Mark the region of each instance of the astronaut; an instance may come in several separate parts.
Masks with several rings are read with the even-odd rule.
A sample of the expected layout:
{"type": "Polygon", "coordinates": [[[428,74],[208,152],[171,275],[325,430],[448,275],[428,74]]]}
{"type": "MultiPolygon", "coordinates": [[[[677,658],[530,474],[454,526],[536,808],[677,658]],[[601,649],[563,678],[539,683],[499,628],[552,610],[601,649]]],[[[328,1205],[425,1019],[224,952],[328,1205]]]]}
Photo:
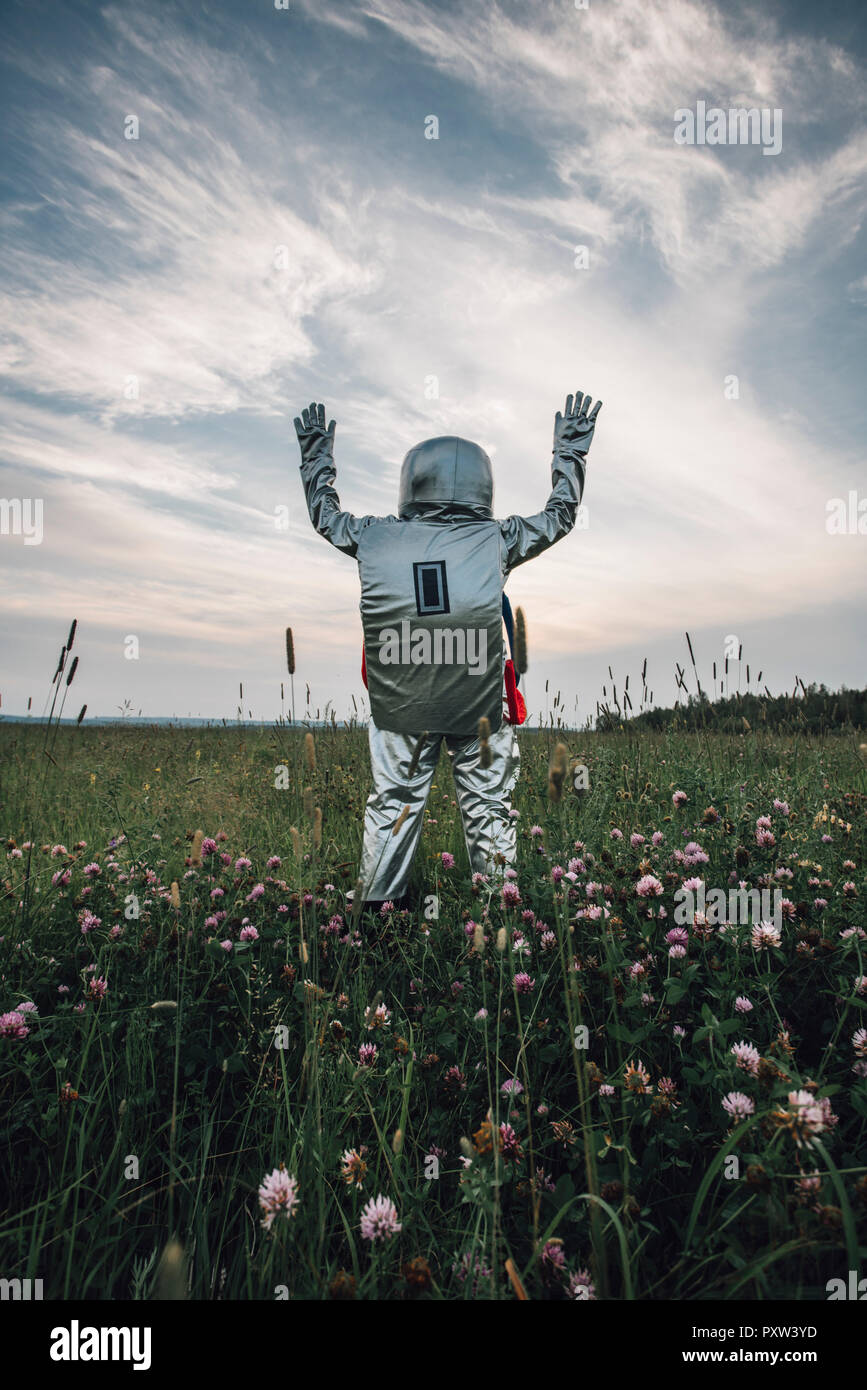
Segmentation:
{"type": "Polygon", "coordinates": [[[363,670],[370,698],[369,746],[374,790],[367,800],[359,880],[365,903],[399,900],[405,893],[443,740],[449,756],[471,869],[495,883],[515,858],[516,832],[509,799],[520,771],[513,681],[504,719],[503,694],[507,662],[503,640],[503,587],[511,571],[563,538],[573,528],[583,491],[587,456],[601,404],[577,392],[555,416],[551,492],[543,512],[494,520],[491,458],[478,444],[453,436],[428,439],[409,450],[402,464],[397,516],[355,516],[342,510],[334,485],[334,420],[325,428],[325,406],[313,402],[294,422],[301,451],[301,476],[312,526],[333,545],[357,561],[361,585],[360,607],[364,637],[363,670]],[[489,720],[488,749],[482,757],[478,721],[489,720]]]}

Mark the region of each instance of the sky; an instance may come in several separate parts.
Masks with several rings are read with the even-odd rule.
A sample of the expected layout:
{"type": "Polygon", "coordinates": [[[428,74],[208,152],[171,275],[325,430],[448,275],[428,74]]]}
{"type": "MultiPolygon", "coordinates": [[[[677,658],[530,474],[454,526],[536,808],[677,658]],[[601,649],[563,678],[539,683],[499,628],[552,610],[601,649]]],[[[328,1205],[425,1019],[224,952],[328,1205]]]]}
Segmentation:
{"type": "Polygon", "coordinates": [[[65,712],[114,715],[275,718],[290,704],[283,631],[294,629],[296,714],[331,709],[341,719],[363,705],[357,566],[314,533],[303,502],[293,418],[314,399],[336,420],[337,486],[342,505],[357,514],[394,513],[402,455],[422,438],[451,433],[478,441],[493,457],[497,516],[540,511],[549,493],[553,416],[576,388],[604,401],[588,463],[582,527],[510,577],[507,594],[527,614],[530,664],[525,691],[533,715],[558,707],[580,724],[615,680],[635,695],[644,658],[656,705],[673,702],[675,662],[688,666],[687,630],[706,690],[735,645],[728,687],[746,689],[746,663],[775,694],[801,680],[864,687],[865,669],[867,532],[865,357],[867,158],[867,15],[862,4],[714,4],[689,0],[490,3],[486,0],[288,0],[138,0],[115,4],[1,0],[4,40],[0,78],[0,499],[21,504],[0,533],[0,716],[40,713],[72,618],[80,664],[65,712]],[[777,111],[778,153],[759,143],[678,143],[676,114],[700,104],[777,111]],[[847,504],[845,529],[828,529],[836,498],[847,504]]]}

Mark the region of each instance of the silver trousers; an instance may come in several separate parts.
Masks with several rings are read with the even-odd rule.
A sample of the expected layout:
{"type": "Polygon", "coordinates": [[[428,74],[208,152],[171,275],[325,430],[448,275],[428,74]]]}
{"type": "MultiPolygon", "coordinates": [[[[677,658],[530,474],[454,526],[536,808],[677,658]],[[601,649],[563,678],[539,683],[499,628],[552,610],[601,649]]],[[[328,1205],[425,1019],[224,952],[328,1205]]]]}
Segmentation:
{"type": "Polygon", "coordinates": [[[510,795],[518,778],[520,762],[519,748],[514,728],[506,723],[490,736],[491,766],[484,769],[479,762],[480,747],[478,738],[431,734],[425,740],[412,779],[407,775],[418,736],[381,730],[371,722],[369,726],[369,748],[374,788],[366,804],[359,890],[365,900],[382,901],[403,895],[423,827],[423,815],[439,759],[441,743],[445,741],[461,815],[466,846],[472,870],[496,880],[515,859],[516,829],[511,813],[510,795]],[[395,835],[393,830],[405,807],[410,809],[395,835]]]}

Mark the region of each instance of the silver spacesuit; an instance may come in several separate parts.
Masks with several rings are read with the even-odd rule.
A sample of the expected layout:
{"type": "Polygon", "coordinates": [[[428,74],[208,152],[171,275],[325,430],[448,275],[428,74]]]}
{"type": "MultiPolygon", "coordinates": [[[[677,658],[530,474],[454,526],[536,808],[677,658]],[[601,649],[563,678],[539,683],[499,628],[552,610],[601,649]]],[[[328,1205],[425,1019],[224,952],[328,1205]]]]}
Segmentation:
{"type": "Polygon", "coordinates": [[[360,875],[365,901],[399,898],[406,887],[443,738],[449,755],[471,868],[494,879],[514,860],[516,835],[509,799],[519,773],[519,749],[513,725],[503,720],[503,676],[506,659],[502,636],[503,586],[511,570],[545,550],[572,530],[583,491],[586,459],[601,401],[588,413],[591,401],[578,392],[555,417],[551,492],[544,510],[530,517],[493,518],[493,479],[490,458],[477,444],[451,436],[427,440],[408,451],[402,466],[397,517],[354,516],[342,510],[334,486],[334,420],[326,427],[324,405],[313,403],[295,422],[302,457],[301,476],[311,521],[318,532],[359,564],[366,676],[371,706],[369,743],[374,787],[366,806],[360,875]],[[490,720],[490,767],[480,764],[479,718],[490,720]],[[408,773],[422,730],[426,732],[411,778],[408,773]]]}

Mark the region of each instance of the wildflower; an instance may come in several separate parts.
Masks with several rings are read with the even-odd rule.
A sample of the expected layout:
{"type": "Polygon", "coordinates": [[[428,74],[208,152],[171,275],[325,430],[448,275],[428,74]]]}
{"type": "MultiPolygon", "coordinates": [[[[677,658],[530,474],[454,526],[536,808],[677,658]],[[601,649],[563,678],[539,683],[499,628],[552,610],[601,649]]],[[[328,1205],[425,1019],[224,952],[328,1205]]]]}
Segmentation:
{"type": "Polygon", "coordinates": [[[472,1275],[471,1294],[474,1299],[482,1282],[491,1280],[494,1272],[482,1262],[478,1256],[469,1251],[464,1253],[458,1261],[452,1263],[452,1272],[461,1283],[466,1283],[468,1276],[472,1275]]]}
{"type": "Polygon", "coordinates": [[[527,972],[519,972],[514,975],[513,984],[516,992],[520,994],[526,994],[531,993],[535,986],[536,981],[532,979],[527,972]]]}
{"type": "Polygon", "coordinates": [[[28,1036],[30,1031],[25,1022],[25,1016],[17,1010],[0,1014],[0,1036],[18,1039],[28,1036]]]}
{"type": "Polygon", "coordinates": [[[482,1006],[474,1016],[474,1021],[479,1022],[484,1021],[488,1016],[488,1010],[482,1006]]]}
{"type": "Polygon", "coordinates": [[[852,1043],[857,1056],[862,1057],[867,1057],[867,1028],[860,1028],[852,1035],[852,1043]]]}
{"type": "Polygon", "coordinates": [[[779,947],[781,943],[781,932],[770,922],[762,921],[753,926],[751,932],[751,942],[753,949],[757,951],[770,949],[772,947],[779,947]]]}
{"type": "Polygon", "coordinates": [[[818,1171],[814,1170],[812,1173],[801,1176],[795,1183],[796,1191],[804,1198],[818,1195],[821,1190],[822,1179],[818,1171]]]}
{"type": "Polygon", "coordinates": [[[679,945],[685,947],[688,943],[688,933],[686,929],[682,927],[674,927],[665,934],[665,940],[671,946],[679,945]]]}
{"type": "Polygon", "coordinates": [[[96,861],[84,866],[83,873],[86,878],[93,880],[100,876],[102,871],[100,866],[96,861]]]}
{"type": "Polygon", "coordinates": [[[288,1222],[294,1214],[298,1203],[298,1180],[287,1173],[285,1167],[282,1163],[264,1178],[258,1192],[259,1206],[265,1216],[261,1223],[266,1231],[270,1229],[274,1220],[282,1211],[288,1222]]]}
{"type": "Polygon", "coordinates": [[[455,864],[455,860],[452,854],[444,851],[440,856],[442,864],[445,869],[452,869],[455,864]]]}
{"type": "Polygon", "coordinates": [[[504,1122],[499,1125],[499,1146],[504,1158],[508,1161],[519,1161],[523,1155],[521,1147],[516,1132],[510,1124],[504,1122]]]}
{"type": "Polygon", "coordinates": [[[378,1053],[378,1049],[376,1045],[371,1043],[362,1043],[359,1048],[359,1065],[367,1067],[372,1066],[378,1053]]]}
{"type": "Polygon", "coordinates": [[[863,994],[867,991],[867,976],[862,975],[855,977],[853,984],[853,988],[856,993],[863,994]]]}
{"type": "Polygon", "coordinates": [[[615,1093],[615,1087],[607,1083],[601,1083],[598,1089],[598,1094],[601,1096],[612,1097],[615,1093]]]}
{"type": "Polygon", "coordinates": [[[753,1114],[755,1109],[754,1102],[742,1092],[736,1091],[730,1091],[723,1099],[721,1103],[724,1110],[736,1121],[743,1119],[753,1114]]]}
{"type": "Polygon", "coordinates": [[[573,1146],[576,1142],[571,1122],[565,1120],[561,1121],[552,1121],[552,1129],[555,1137],[566,1148],[573,1146]]]}
{"type": "Polygon", "coordinates": [[[686,1036],[686,1031],[680,1023],[673,1026],[672,1033],[674,1038],[682,1038],[686,1036]]]}
{"type": "Polygon", "coordinates": [[[18,1005],[16,1011],[22,1014],[30,1014],[28,1013],[38,1014],[38,1009],[35,1003],[31,1001],[24,1001],[18,1005]]]}
{"type": "Polygon", "coordinates": [[[256,901],[264,895],[265,891],[265,887],[263,883],[258,883],[251,889],[250,893],[246,896],[245,901],[251,903],[256,901]]]}
{"type": "Polygon", "coordinates": [[[733,1045],[730,1051],[730,1055],[734,1056],[738,1067],[753,1075],[758,1075],[760,1055],[755,1047],[744,1040],[733,1045]]]}
{"type": "Polygon", "coordinates": [[[635,1094],[649,1094],[650,1077],[642,1062],[635,1064],[630,1061],[625,1068],[624,1081],[628,1090],[635,1094]]]}
{"type": "Polygon", "coordinates": [[[672,797],[672,802],[675,808],[679,808],[688,801],[688,796],[683,790],[676,790],[672,797]]]}
{"type": "Polygon", "coordinates": [[[534,1181],[534,1185],[536,1189],[548,1192],[555,1192],[555,1184],[551,1176],[542,1167],[537,1166],[535,1170],[534,1181]]]}
{"type": "Polygon", "coordinates": [[[541,1253],[541,1259],[543,1266],[548,1266],[553,1270],[559,1272],[564,1270],[566,1262],[562,1242],[558,1237],[547,1241],[541,1253]]]}
{"type": "Polygon", "coordinates": [[[544,832],[542,827],[538,825],[535,825],[531,827],[529,832],[531,836],[542,836],[544,832]]]}
{"type": "Polygon", "coordinates": [[[505,882],[502,888],[502,898],[505,906],[517,906],[521,901],[520,893],[517,885],[511,882],[505,882]]]}
{"type": "Polygon", "coordinates": [[[258,940],[259,934],[255,926],[248,924],[241,928],[239,935],[241,941],[253,941],[258,940]]]}
{"type": "Polygon", "coordinates": [[[97,998],[101,999],[105,996],[107,989],[107,981],[103,978],[92,977],[88,983],[88,988],[90,996],[95,999],[97,998]]]}
{"type": "Polygon", "coordinates": [[[596,1292],[589,1270],[581,1269],[571,1274],[567,1285],[569,1296],[573,1301],[596,1301],[596,1292]]]}
{"type": "Polygon", "coordinates": [[[220,942],[221,947],[227,952],[231,952],[233,949],[233,943],[230,939],[226,939],[220,942]]]}
{"type": "Polygon", "coordinates": [[[745,996],[738,996],[735,1001],[734,1006],[736,1012],[745,1014],[751,1012],[754,1007],[751,1001],[745,996]]]}
{"type": "Polygon", "coordinates": [[[402,1273],[407,1284],[412,1292],[424,1292],[431,1288],[432,1276],[429,1264],[424,1257],[418,1256],[402,1266],[402,1273]]]}
{"type": "Polygon", "coordinates": [[[523,1092],[524,1088],[521,1082],[518,1078],[510,1078],[502,1083],[500,1090],[503,1095],[517,1096],[523,1092]]]}
{"type": "Polygon", "coordinates": [[[779,814],[788,817],[790,813],[789,805],[784,801],[774,798],[773,807],[779,814]]]}
{"type": "Polygon", "coordinates": [[[401,1231],[402,1227],[398,1221],[396,1208],[391,1199],[381,1195],[370,1199],[362,1212],[360,1225],[362,1237],[372,1243],[387,1240],[401,1231]]]}
{"type": "Polygon", "coordinates": [[[241,856],[237,859],[234,866],[236,872],[239,873],[245,872],[253,868],[252,862],[249,858],[241,856]]]}
{"type": "Polygon", "coordinates": [[[705,864],[709,862],[709,857],[702,847],[697,842],[691,841],[685,847],[680,858],[683,864],[688,867],[694,867],[701,864],[705,864]]]}
{"type": "Polygon", "coordinates": [[[788,1096],[788,1109],[776,1111],[774,1117],[780,1126],[787,1128],[798,1146],[809,1145],[813,1137],[833,1127],[837,1122],[837,1118],[832,1112],[829,1099],[825,1097],[817,1099],[809,1090],[791,1091],[788,1096]]]}
{"type": "Polygon", "coordinates": [[[337,1273],[329,1286],[329,1295],[332,1300],[347,1301],[354,1299],[356,1290],[356,1279],[346,1271],[341,1269],[337,1273]]]}
{"type": "Polygon", "coordinates": [[[367,1165],[363,1157],[367,1152],[366,1146],[362,1145],[360,1149],[347,1149],[342,1155],[342,1165],[341,1176],[346,1183],[361,1189],[367,1172],[367,1165]]]}
{"type": "Polygon", "coordinates": [[[652,875],[647,874],[643,876],[636,884],[636,892],[638,896],[643,897],[660,896],[663,892],[663,886],[659,879],[652,875]]]}
{"type": "Polygon", "coordinates": [[[382,1027],[388,1026],[391,1020],[391,1015],[385,1005],[380,1003],[371,1014],[371,1006],[365,1007],[364,1020],[369,1031],[382,1027]]]}

